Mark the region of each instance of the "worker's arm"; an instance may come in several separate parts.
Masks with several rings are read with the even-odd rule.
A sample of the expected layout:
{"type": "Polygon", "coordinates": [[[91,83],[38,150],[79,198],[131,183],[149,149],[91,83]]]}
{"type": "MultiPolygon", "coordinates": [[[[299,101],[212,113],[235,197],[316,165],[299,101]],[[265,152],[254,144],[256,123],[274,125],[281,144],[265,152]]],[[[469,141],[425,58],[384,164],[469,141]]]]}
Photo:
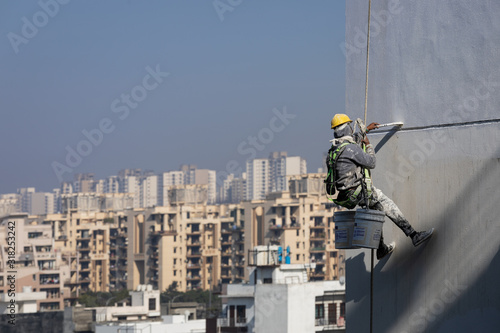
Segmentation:
{"type": "Polygon", "coordinates": [[[353,144],[347,146],[343,155],[344,156],[352,160],[355,164],[366,168],[371,169],[375,168],[376,163],[376,159],[374,150],[369,141],[366,147],[366,152],[362,150],[360,146],[353,144]]]}

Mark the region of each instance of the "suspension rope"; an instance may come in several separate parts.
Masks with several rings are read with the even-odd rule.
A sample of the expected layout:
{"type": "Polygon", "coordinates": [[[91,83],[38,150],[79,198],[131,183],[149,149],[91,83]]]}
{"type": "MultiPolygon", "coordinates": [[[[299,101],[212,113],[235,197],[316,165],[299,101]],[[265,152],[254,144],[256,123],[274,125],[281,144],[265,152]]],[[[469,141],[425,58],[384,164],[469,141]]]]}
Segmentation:
{"type": "Polygon", "coordinates": [[[366,66],[366,70],[365,91],[365,95],[364,116],[364,122],[366,125],[367,119],[367,110],[368,90],[368,82],[369,62],[369,56],[370,36],[370,32],[371,12],[371,0],[369,0],[368,7],[368,17],[367,38],[367,47],[366,66]]]}

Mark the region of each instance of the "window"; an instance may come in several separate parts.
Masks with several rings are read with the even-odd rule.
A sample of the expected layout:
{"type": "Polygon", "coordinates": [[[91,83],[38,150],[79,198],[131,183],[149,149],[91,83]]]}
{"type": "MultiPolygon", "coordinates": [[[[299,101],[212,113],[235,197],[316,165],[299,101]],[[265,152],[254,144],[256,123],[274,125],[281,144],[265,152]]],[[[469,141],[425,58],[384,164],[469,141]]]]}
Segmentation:
{"type": "Polygon", "coordinates": [[[178,275],[177,274],[177,270],[174,270],[173,273],[174,276],[178,275]]]}
{"type": "Polygon", "coordinates": [[[299,235],[300,230],[299,231],[297,228],[296,233],[297,238],[300,234],[299,235]]]}
{"type": "Polygon", "coordinates": [[[324,317],[324,305],[322,304],[316,304],[315,309],[315,319],[323,319],[324,317]]]}
{"type": "Polygon", "coordinates": [[[150,312],[152,310],[156,310],[156,299],[154,298],[149,298],[149,308],[150,312]]]}
{"type": "Polygon", "coordinates": [[[299,261],[300,261],[300,254],[297,254],[296,256],[296,260],[299,261]]]}
{"type": "Polygon", "coordinates": [[[263,281],[264,284],[272,284],[272,278],[264,278],[263,281]]]}
{"type": "Polygon", "coordinates": [[[237,323],[246,323],[246,306],[242,305],[238,305],[236,308],[237,319],[237,323]]]}
{"type": "Polygon", "coordinates": [[[331,326],[333,324],[334,326],[337,322],[337,303],[332,303],[328,304],[328,322],[331,326]]]}
{"type": "Polygon", "coordinates": [[[177,261],[177,260],[175,257],[173,260],[173,264],[176,265],[177,261]]]}

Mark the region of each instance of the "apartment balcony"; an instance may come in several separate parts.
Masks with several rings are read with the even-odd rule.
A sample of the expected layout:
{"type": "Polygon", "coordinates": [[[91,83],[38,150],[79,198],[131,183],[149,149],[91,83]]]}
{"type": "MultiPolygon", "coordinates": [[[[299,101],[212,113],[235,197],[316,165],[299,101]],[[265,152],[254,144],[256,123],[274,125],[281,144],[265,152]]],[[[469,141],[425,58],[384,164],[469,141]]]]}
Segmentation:
{"type": "Polygon", "coordinates": [[[160,237],[170,235],[177,235],[177,231],[175,230],[157,230],[159,231],[154,231],[150,232],[150,235],[153,237],[160,237]]]}
{"type": "Polygon", "coordinates": [[[188,275],[187,278],[188,281],[199,281],[201,280],[201,276],[197,275],[191,275],[193,276],[188,275]]]}
{"type": "Polygon", "coordinates": [[[187,266],[187,270],[198,270],[202,267],[198,264],[188,264],[187,266]]]}
{"type": "Polygon", "coordinates": [[[232,256],[232,252],[230,251],[225,251],[221,253],[221,256],[224,257],[230,257],[232,256]]]}
{"type": "Polygon", "coordinates": [[[324,241],[326,236],[325,233],[315,233],[311,235],[310,238],[311,241],[324,241]]]}
{"type": "Polygon", "coordinates": [[[247,318],[243,317],[238,317],[234,318],[217,318],[217,331],[224,332],[248,332],[247,323],[247,318]]]}
{"type": "Polygon", "coordinates": [[[316,247],[310,248],[310,252],[313,253],[315,253],[324,252],[326,248],[323,246],[319,247],[316,247]]]}
{"type": "Polygon", "coordinates": [[[281,224],[271,224],[269,227],[270,230],[280,231],[290,229],[300,229],[301,225],[300,223],[292,223],[290,224],[283,225],[281,224]]]}
{"type": "Polygon", "coordinates": [[[187,247],[201,247],[201,243],[198,241],[194,242],[192,242],[188,244],[187,243],[187,247]]]}
{"type": "Polygon", "coordinates": [[[80,284],[81,283],[77,280],[73,280],[75,279],[69,280],[69,279],[65,281],[64,284],[66,286],[75,286],[80,284]]]}
{"type": "Polygon", "coordinates": [[[222,228],[221,233],[222,234],[232,234],[232,230],[228,228],[222,228]]]}
{"type": "Polygon", "coordinates": [[[323,229],[327,226],[323,223],[320,223],[310,226],[310,229],[323,229]]]}
{"type": "Polygon", "coordinates": [[[190,251],[192,252],[188,252],[187,255],[188,259],[190,257],[200,257],[202,256],[201,252],[197,251],[190,251]]]}

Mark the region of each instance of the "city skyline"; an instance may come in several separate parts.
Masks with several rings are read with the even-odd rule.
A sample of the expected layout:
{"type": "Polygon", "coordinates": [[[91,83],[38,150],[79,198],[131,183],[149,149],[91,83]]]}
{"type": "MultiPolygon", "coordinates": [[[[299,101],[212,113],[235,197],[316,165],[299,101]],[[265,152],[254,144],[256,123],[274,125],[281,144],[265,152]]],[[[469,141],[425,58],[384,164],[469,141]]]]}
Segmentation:
{"type": "Polygon", "coordinates": [[[217,7],[215,3],[193,4],[170,1],[160,3],[112,2],[103,3],[95,1],[82,3],[53,0],[0,4],[0,54],[4,60],[0,82],[0,109],[7,120],[0,125],[2,168],[4,177],[0,178],[0,193],[13,193],[18,188],[33,187],[46,192],[59,185],[60,179],[71,180],[74,174],[91,172],[102,178],[124,168],[137,168],[161,171],[174,170],[182,163],[195,165],[219,172],[244,169],[247,159],[264,157],[273,151],[288,151],[290,155],[303,156],[310,164],[310,171],[319,168],[330,138],[329,121],[336,110],[344,110],[344,63],[345,3],[322,1],[311,4],[299,2],[274,3],[241,1],[236,7],[217,7]]]}

